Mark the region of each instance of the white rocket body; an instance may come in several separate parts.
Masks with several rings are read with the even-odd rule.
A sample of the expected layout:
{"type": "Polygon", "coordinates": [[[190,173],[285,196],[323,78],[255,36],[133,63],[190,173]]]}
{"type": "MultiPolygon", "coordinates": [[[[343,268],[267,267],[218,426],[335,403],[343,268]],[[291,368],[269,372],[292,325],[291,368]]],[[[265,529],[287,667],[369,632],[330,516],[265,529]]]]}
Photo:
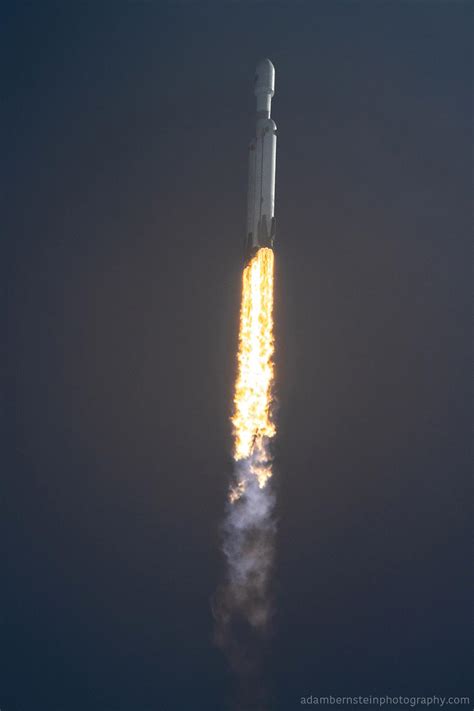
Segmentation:
{"type": "Polygon", "coordinates": [[[247,228],[245,252],[245,259],[249,261],[260,247],[273,247],[275,232],[274,204],[275,200],[276,146],[276,123],[270,118],[271,108],[271,99],[274,94],[275,78],[275,68],[269,59],[264,59],[257,65],[254,92],[256,96],[257,109],[256,116],[256,135],[249,144],[248,207],[247,218],[247,228]]]}

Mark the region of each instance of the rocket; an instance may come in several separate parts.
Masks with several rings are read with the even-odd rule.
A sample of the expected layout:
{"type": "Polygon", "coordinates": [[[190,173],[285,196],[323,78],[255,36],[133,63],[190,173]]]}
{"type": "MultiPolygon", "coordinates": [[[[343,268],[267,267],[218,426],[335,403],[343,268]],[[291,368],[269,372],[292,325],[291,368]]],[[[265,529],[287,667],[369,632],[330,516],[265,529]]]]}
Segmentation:
{"type": "Polygon", "coordinates": [[[275,219],[274,212],[275,190],[276,154],[276,123],[270,118],[271,110],[271,99],[274,94],[275,80],[275,70],[271,61],[266,58],[259,62],[256,69],[254,92],[256,99],[256,134],[249,144],[249,163],[248,186],[247,219],[247,230],[245,244],[245,258],[246,264],[261,247],[273,247],[275,235],[275,219]]]}

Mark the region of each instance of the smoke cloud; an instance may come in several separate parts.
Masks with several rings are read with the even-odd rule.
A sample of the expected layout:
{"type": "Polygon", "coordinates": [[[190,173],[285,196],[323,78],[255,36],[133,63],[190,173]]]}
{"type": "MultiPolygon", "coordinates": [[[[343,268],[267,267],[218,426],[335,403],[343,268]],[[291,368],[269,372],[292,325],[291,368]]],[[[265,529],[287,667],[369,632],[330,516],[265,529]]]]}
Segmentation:
{"type": "MultiPolygon", "coordinates": [[[[276,527],[274,515],[275,496],[269,483],[261,489],[253,472],[256,466],[262,465],[261,455],[266,453],[266,448],[262,447],[250,459],[237,462],[235,474],[237,488],[243,481],[246,490],[237,500],[228,502],[222,530],[222,545],[227,564],[225,581],[217,593],[214,607],[215,623],[215,642],[223,650],[238,681],[237,698],[233,708],[242,711],[262,711],[267,708],[268,694],[265,683],[265,658],[270,637],[273,608],[271,585],[271,574],[274,558],[274,544],[276,527]]],[[[268,457],[264,463],[268,467],[268,457]]]]}

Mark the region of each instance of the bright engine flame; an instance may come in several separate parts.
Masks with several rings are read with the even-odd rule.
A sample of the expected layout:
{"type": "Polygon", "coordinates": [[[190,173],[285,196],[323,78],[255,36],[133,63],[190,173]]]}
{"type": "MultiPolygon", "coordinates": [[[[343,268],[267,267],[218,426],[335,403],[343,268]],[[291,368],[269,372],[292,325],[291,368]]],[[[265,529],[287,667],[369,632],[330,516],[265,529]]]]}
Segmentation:
{"type": "MultiPolygon", "coordinates": [[[[271,468],[266,456],[265,439],[275,436],[275,427],[271,415],[271,404],[274,373],[273,355],[274,351],[273,318],[273,303],[274,259],[273,250],[261,247],[243,271],[238,358],[238,371],[234,397],[234,413],[232,419],[234,430],[234,457],[236,461],[250,459],[250,471],[257,479],[261,489],[271,475],[271,468]]],[[[235,501],[245,492],[245,482],[241,482],[231,491],[230,500],[235,501]]]]}

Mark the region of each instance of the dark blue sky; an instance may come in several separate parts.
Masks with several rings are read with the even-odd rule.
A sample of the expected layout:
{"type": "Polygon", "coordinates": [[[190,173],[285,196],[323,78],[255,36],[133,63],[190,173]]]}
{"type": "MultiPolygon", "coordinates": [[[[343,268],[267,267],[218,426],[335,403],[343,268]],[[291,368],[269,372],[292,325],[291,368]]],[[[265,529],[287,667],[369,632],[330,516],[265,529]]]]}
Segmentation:
{"type": "Polygon", "coordinates": [[[279,434],[276,450],[279,534],[275,583],[277,610],[269,667],[272,711],[298,709],[301,695],[427,694],[466,695],[472,690],[470,674],[470,309],[472,6],[469,2],[278,2],[164,3],[158,2],[8,3],[2,8],[0,48],[3,76],[2,182],[4,190],[3,286],[7,306],[2,484],[0,627],[0,706],[3,711],[179,711],[190,708],[223,711],[233,683],[219,652],[212,645],[211,597],[222,573],[218,531],[231,464],[230,413],[246,208],[247,144],[253,131],[252,81],[256,60],[268,55],[277,67],[273,115],[278,125],[277,190],[277,354],[279,434]]]}

